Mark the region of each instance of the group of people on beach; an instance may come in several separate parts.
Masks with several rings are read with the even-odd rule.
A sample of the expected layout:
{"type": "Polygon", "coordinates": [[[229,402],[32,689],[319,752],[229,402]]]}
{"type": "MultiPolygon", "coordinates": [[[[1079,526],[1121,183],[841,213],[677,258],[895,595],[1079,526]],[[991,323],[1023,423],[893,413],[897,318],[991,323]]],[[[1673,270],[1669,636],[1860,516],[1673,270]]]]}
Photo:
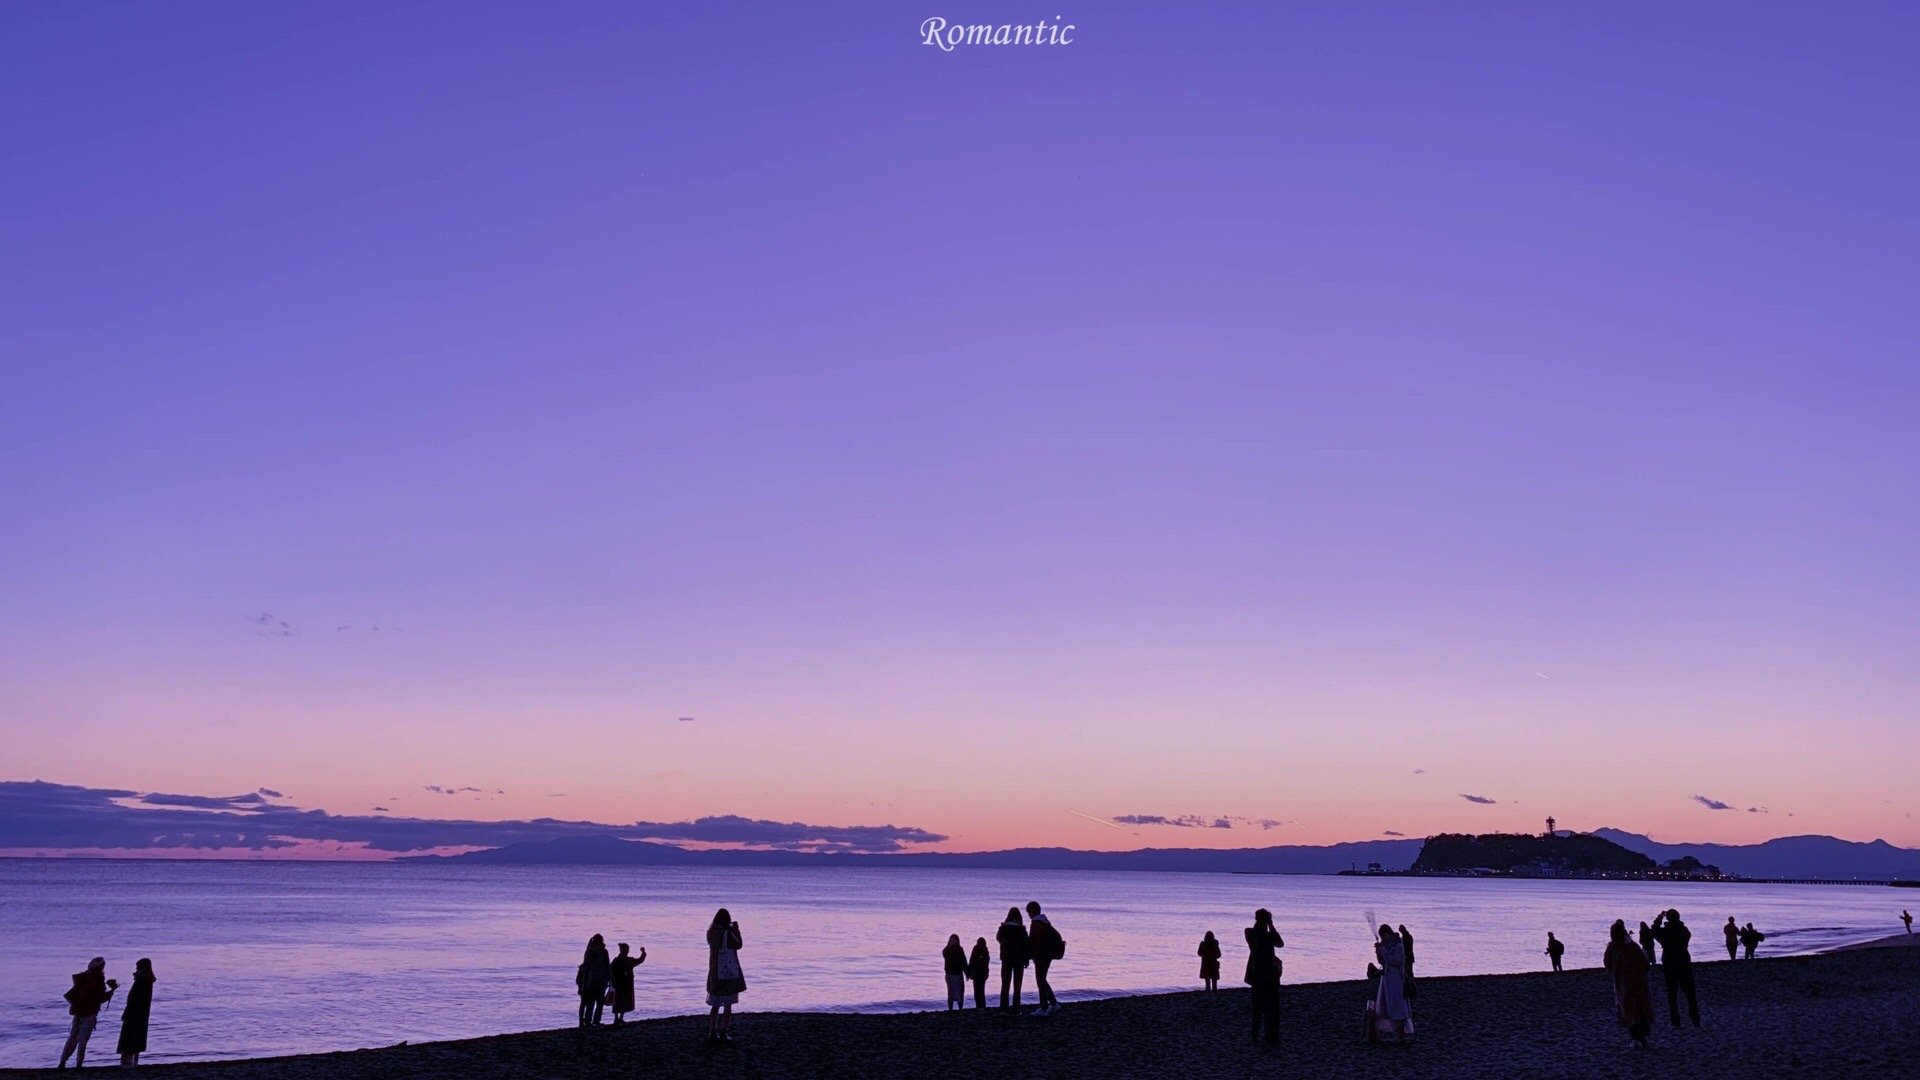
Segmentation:
{"type": "Polygon", "coordinates": [[[1655,1016],[1649,981],[1651,968],[1659,966],[1665,987],[1671,1023],[1676,1029],[1680,1027],[1679,998],[1685,996],[1688,1016],[1694,1028],[1702,1025],[1690,950],[1691,932],[1677,910],[1671,909],[1657,914],[1652,923],[1641,922],[1639,940],[1629,934],[1624,920],[1616,920],[1611,927],[1609,943],[1603,955],[1603,965],[1613,977],[1617,1018],[1637,1046],[1645,1047],[1655,1016]]]}
{"type": "MultiPolygon", "coordinates": [[[[1000,1009],[1016,1013],[1023,1008],[1023,985],[1027,968],[1032,967],[1038,1000],[1032,1015],[1050,1016],[1060,1008],[1048,978],[1052,964],[1065,956],[1066,941],[1036,901],[1027,903],[1025,920],[1019,907],[1011,907],[994,934],[1001,968],[1000,1009]]],[[[975,1009],[985,1009],[992,958],[985,937],[978,937],[970,952],[963,947],[958,934],[952,934],[942,952],[949,1011],[965,1009],[966,985],[971,982],[975,1009]]]]}
{"type": "MultiPolygon", "coordinates": [[[[1636,1045],[1645,1047],[1655,1017],[1650,972],[1661,970],[1672,1026],[1681,1027],[1679,1001],[1684,996],[1692,1025],[1702,1024],[1690,953],[1691,931],[1676,909],[1668,909],[1639,924],[1637,937],[1622,919],[1612,923],[1602,965],[1612,976],[1617,1017],[1636,1045]]],[[[1032,967],[1039,1001],[1032,1015],[1049,1016],[1060,1008],[1048,978],[1052,964],[1065,956],[1065,940],[1036,901],[1011,909],[995,934],[1001,970],[1000,1009],[1016,1013],[1021,1011],[1025,970],[1032,967]]],[[[1414,995],[1414,939],[1406,926],[1379,925],[1367,970],[1370,992],[1364,1011],[1367,1038],[1405,1043],[1412,1037],[1411,999],[1414,995]]],[[[610,955],[603,935],[593,934],[576,971],[579,1028],[599,1027],[608,1008],[619,1026],[635,1008],[635,970],[647,961],[644,947],[633,953],[624,941],[610,955]]],[[[1250,1035],[1255,1042],[1278,1042],[1282,938],[1268,909],[1261,908],[1243,933],[1248,950],[1243,980],[1251,990],[1250,1035]]],[[[734,1007],[746,985],[738,954],[744,943],[739,924],[721,907],[706,930],[708,1042],[730,1043],[734,1007]]],[[[106,959],[94,956],[64,995],[72,1021],[58,1067],[82,1066],[101,1013],[119,989],[119,980],[106,978],[106,959]]],[[[969,951],[953,933],[942,952],[949,1011],[966,1009],[966,986],[972,984],[974,1009],[985,1010],[992,958],[986,938],[978,937],[969,951]]],[[[134,1066],[146,1050],[155,976],[150,959],[139,959],[124,1003],[117,1051],[123,1066],[134,1066]]],[[[1766,935],[1730,916],[1722,929],[1729,959],[1752,958],[1766,935]]],[[[1218,990],[1223,946],[1210,930],[1198,944],[1199,974],[1206,991],[1218,990]]],[[[1564,943],[1548,931],[1545,952],[1554,971],[1563,971],[1564,943]]],[[[1900,920],[1911,937],[1913,916],[1903,909],[1900,920]]]]}
{"type": "MultiPolygon", "coordinates": [[[[617,943],[618,955],[609,955],[602,934],[591,935],[575,975],[579,998],[578,1026],[583,1029],[602,1025],[603,1010],[611,1008],[616,1026],[625,1023],[626,1015],[636,1007],[635,970],[647,960],[645,947],[634,954],[626,942],[617,943]]],[[[731,1041],[733,1009],[746,985],[738,954],[744,944],[739,925],[725,908],[717,910],[705,934],[708,953],[706,1000],[709,1007],[708,1043],[723,1044],[731,1041]]]]}
{"type": "MultiPolygon", "coordinates": [[[[76,1068],[84,1066],[88,1046],[102,1011],[119,989],[119,981],[106,977],[106,959],[97,956],[91,959],[84,970],[72,976],[72,986],[64,995],[71,1021],[68,1036],[60,1056],[58,1068],[64,1069],[71,1058],[76,1068]]],[[[142,958],[136,962],[130,986],[122,1007],[122,1024],[117,1049],[122,1067],[134,1067],[146,1049],[155,976],[150,959],[142,958]]]]}
{"type": "Polygon", "coordinates": [[[604,1010],[611,1008],[615,1025],[624,1024],[626,1015],[635,1008],[635,969],[646,961],[646,951],[643,947],[635,956],[626,942],[617,943],[618,956],[609,956],[603,935],[595,933],[588,941],[583,959],[576,971],[576,985],[579,995],[578,1027],[585,1028],[602,1024],[604,1010]]]}

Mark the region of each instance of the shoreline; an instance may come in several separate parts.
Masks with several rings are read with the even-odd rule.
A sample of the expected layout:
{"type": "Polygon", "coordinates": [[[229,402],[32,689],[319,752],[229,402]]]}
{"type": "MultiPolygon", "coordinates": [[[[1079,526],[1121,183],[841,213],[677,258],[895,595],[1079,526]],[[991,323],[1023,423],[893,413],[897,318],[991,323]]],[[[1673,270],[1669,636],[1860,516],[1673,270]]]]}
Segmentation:
{"type": "MultiPolygon", "coordinates": [[[[1131,1075],[1243,1076],[1275,1067],[1321,1075],[1387,1067],[1397,1078],[1523,1073],[1543,1077],[1604,1075],[1646,1058],[1693,1077],[1896,1075],[1920,1053],[1920,935],[1897,934],[1812,954],[1738,961],[1696,960],[1704,1027],[1675,1029],[1667,1025],[1659,973],[1652,982],[1659,1020],[1650,1050],[1636,1051],[1613,1021],[1611,979],[1603,970],[1420,977],[1414,1004],[1416,1039],[1409,1048],[1367,1045],[1360,1037],[1360,1008],[1369,993],[1361,980],[1285,985],[1281,1044],[1249,1046],[1245,1029],[1249,999],[1241,986],[1072,1000],[1053,1018],[979,1011],[739,1013],[734,1044],[716,1048],[704,1045],[705,1015],[638,1020],[618,1028],[540,1030],[454,1040],[273,1057],[145,1064],[172,1077],[229,1080],[372,1080],[390,1077],[539,1076],[597,1078],[618,1067],[665,1076],[901,1076],[953,1071],[1074,1078],[1131,1075]]],[[[111,1039],[95,1038],[96,1066],[112,1066],[111,1039]]],[[[38,1076],[52,1069],[0,1069],[0,1077],[38,1076]]],[[[1065,964],[1055,979],[1071,990],[1065,964]]]]}

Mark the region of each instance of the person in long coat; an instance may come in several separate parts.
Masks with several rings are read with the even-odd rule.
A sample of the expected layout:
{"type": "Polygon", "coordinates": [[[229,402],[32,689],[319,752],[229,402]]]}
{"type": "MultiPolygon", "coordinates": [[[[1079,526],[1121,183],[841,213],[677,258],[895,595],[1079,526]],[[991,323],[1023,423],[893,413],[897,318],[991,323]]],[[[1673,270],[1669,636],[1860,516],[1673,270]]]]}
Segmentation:
{"type": "Polygon", "coordinates": [[[1012,907],[996,932],[1001,968],[1001,1008],[1019,1010],[1025,969],[1029,961],[1029,937],[1019,907],[1012,907]]]}
{"type": "Polygon", "coordinates": [[[123,1068],[137,1066],[139,1056],[147,1047],[153,987],[156,980],[150,959],[142,958],[137,961],[132,983],[122,1009],[122,1025],[117,1046],[123,1068]]]}
{"type": "Polygon", "coordinates": [[[1216,990],[1220,976],[1220,964],[1222,952],[1220,944],[1212,932],[1208,930],[1199,944],[1197,951],[1200,961],[1200,976],[1206,989],[1210,991],[1216,990]]]}
{"type": "Polygon", "coordinates": [[[581,963],[576,974],[576,984],[580,995],[579,1026],[583,1028],[601,1023],[605,994],[611,974],[610,959],[602,935],[595,933],[589,940],[581,963]]]}
{"type": "Polygon", "coordinates": [[[1253,1041],[1278,1042],[1279,998],[1282,964],[1275,951],[1284,946],[1282,937],[1273,926],[1271,913],[1263,908],[1254,912],[1254,925],[1245,929],[1244,935],[1249,951],[1243,980],[1251,989],[1251,1037],[1253,1041]]]}
{"type": "Polygon", "coordinates": [[[634,1010],[636,1001],[635,984],[635,969],[646,961],[646,950],[642,947],[637,956],[630,955],[628,943],[618,943],[618,955],[613,958],[610,964],[613,999],[614,1024],[623,1024],[625,1015],[634,1010]]]}
{"type": "Polygon", "coordinates": [[[709,956],[706,999],[710,1009],[709,1042],[717,1044],[731,1041],[730,1031],[733,1019],[733,1009],[746,985],[738,954],[744,943],[739,923],[731,919],[728,909],[720,908],[716,913],[705,935],[709,956]]]}
{"type": "Polygon", "coordinates": [[[1654,1017],[1652,998],[1648,985],[1648,965],[1644,949],[1629,936],[1624,920],[1616,920],[1611,927],[1610,940],[1603,957],[1603,965],[1612,974],[1617,1016],[1620,1024],[1627,1028],[1635,1044],[1645,1048],[1654,1017]]]}
{"type": "Polygon", "coordinates": [[[1374,1007],[1376,1031],[1384,1024],[1385,1033],[1392,1033],[1398,1041],[1405,1042],[1410,1033],[1411,1010],[1405,992],[1405,953],[1402,941],[1391,926],[1383,925],[1379,928],[1379,938],[1374,947],[1377,962],[1380,972],[1374,1007]]]}
{"type": "Polygon", "coordinates": [[[978,937],[968,957],[967,975],[973,986],[975,1009],[982,1009],[986,1008],[986,986],[991,970],[991,956],[985,938],[978,937]]]}

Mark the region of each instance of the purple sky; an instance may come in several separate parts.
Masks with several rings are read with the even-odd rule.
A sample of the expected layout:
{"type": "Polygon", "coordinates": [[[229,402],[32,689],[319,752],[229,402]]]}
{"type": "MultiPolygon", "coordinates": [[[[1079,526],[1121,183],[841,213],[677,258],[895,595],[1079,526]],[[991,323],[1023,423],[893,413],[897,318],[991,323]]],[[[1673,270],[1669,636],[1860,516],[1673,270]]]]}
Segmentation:
{"type": "Polygon", "coordinates": [[[266,785],[335,812],[435,810],[428,783],[506,791],[448,814],[674,821],[706,815],[924,827],[966,846],[1274,843],[1271,831],[1107,827],[1120,814],[1283,819],[1292,842],[1560,823],[1729,842],[1815,830],[1920,845],[1911,773],[1920,538],[1920,304],[1920,89],[1912,71],[1920,14],[1896,5],[1479,6],[1217,5],[1204,15],[1156,6],[354,4],[15,4],[0,12],[0,358],[0,718],[7,779],[216,794],[266,785]],[[931,50],[914,31],[928,14],[966,22],[1063,17],[1080,28],[1068,48],[931,50]]]}

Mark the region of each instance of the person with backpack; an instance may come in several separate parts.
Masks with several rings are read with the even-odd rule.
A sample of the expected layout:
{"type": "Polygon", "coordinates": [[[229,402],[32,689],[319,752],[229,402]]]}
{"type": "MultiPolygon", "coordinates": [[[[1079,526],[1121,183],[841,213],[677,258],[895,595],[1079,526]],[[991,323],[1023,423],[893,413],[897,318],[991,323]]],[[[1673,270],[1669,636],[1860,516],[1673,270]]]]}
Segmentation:
{"type": "Polygon", "coordinates": [[[1545,952],[1549,958],[1553,972],[1559,972],[1563,970],[1562,965],[1565,948],[1564,944],[1557,939],[1553,932],[1548,932],[1545,952]]]}
{"type": "Polygon", "coordinates": [[[1065,948],[1064,939],[1043,913],[1039,904],[1031,901],[1026,905],[1030,926],[1029,935],[1035,979],[1039,1000],[1035,1015],[1049,1016],[1058,1011],[1059,1003],[1052,990],[1048,978],[1048,973],[1051,963],[1064,957],[1065,948]]]}
{"type": "Polygon", "coordinates": [[[1009,909],[1006,919],[996,932],[1001,968],[1001,1008],[1018,1010],[1021,1004],[1022,984],[1029,959],[1029,936],[1019,909],[1014,907],[1009,909]]]}
{"type": "Polygon", "coordinates": [[[967,975],[973,985],[975,1008],[983,1010],[986,1006],[986,987],[991,968],[991,958],[985,937],[978,937],[973,947],[968,960],[967,975]]]}
{"type": "Polygon", "coordinates": [[[103,1006],[110,1000],[118,985],[117,981],[104,977],[106,962],[103,957],[95,957],[88,964],[85,970],[72,976],[72,987],[64,994],[72,1020],[69,1035],[60,1057],[59,1068],[64,1069],[69,1058],[77,1054],[76,1067],[83,1067],[87,1047],[103,1006]]]}
{"type": "Polygon", "coordinates": [[[601,1024],[605,996],[611,976],[611,962],[602,935],[595,933],[589,940],[581,963],[576,972],[576,985],[580,1000],[577,1026],[583,1029],[601,1024]]]}

